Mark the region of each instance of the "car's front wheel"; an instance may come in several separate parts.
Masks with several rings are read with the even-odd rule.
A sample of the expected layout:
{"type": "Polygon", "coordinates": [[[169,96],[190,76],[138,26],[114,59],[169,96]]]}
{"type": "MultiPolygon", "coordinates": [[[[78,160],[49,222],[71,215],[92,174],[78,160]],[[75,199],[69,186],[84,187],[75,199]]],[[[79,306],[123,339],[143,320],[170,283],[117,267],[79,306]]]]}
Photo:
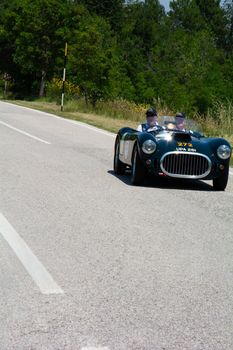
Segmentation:
{"type": "Polygon", "coordinates": [[[131,184],[134,185],[141,185],[143,182],[145,178],[146,174],[146,170],[142,162],[138,153],[137,146],[134,149],[132,163],[131,180],[131,184]]]}
{"type": "Polygon", "coordinates": [[[125,165],[121,162],[119,158],[120,146],[119,138],[117,137],[115,144],[114,159],[113,165],[114,169],[114,173],[118,175],[123,174],[124,174],[125,170],[125,165]]]}
{"type": "Polygon", "coordinates": [[[226,166],[222,174],[217,178],[213,179],[213,186],[214,190],[219,191],[224,191],[226,187],[228,182],[229,170],[229,166],[226,166]]]}

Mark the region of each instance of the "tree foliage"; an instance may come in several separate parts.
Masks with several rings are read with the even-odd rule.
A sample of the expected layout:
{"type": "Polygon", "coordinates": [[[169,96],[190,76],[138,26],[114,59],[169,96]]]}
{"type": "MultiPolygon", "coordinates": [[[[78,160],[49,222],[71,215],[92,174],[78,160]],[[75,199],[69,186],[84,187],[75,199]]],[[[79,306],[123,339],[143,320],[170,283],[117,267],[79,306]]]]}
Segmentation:
{"type": "Polygon", "coordinates": [[[90,100],[93,105],[101,98],[107,98],[110,94],[110,73],[114,57],[114,41],[112,37],[110,25],[101,17],[90,17],[87,22],[85,18],[80,20],[75,36],[75,40],[70,50],[69,65],[73,81],[81,88],[85,96],[86,100],[90,100]]]}
{"type": "Polygon", "coordinates": [[[231,0],[225,0],[223,4],[218,0],[175,0],[170,2],[170,10],[167,14],[158,0],[133,1],[111,0],[106,1],[88,0],[1,0],[0,7],[0,74],[8,73],[12,78],[14,94],[21,97],[46,93],[46,83],[54,77],[62,77],[64,45],[67,40],[69,47],[67,73],[70,82],[78,86],[88,102],[94,105],[100,99],[111,99],[122,98],[134,101],[150,103],[159,98],[166,102],[172,108],[205,113],[215,100],[233,99],[233,6],[231,0]]]}

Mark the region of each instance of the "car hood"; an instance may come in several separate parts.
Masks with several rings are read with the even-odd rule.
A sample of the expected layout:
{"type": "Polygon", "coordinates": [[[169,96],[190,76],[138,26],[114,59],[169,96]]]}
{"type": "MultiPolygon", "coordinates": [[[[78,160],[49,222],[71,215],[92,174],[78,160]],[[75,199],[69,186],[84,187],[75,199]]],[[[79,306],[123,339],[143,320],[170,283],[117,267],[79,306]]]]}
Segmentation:
{"type": "Polygon", "coordinates": [[[216,138],[196,137],[189,133],[171,133],[173,132],[162,135],[155,135],[155,139],[157,144],[159,153],[179,151],[182,152],[189,152],[202,153],[210,157],[216,155],[217,149],[220,145],[224,144],[230,146],[230,145],[225,139],[221,138],[216,138]]]}

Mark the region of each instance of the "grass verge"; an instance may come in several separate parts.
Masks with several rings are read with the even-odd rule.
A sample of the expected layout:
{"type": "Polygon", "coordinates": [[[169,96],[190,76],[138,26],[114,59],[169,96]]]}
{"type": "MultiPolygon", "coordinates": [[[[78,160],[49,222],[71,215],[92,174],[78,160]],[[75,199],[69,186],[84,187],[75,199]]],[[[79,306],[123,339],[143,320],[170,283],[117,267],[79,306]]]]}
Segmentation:
{"type": "Polygon", "coordinates": [[[42,111],[46,112],[63,117],[64,118],[75,120],[82,122],[104,129],[108,131],[117,133],[120,128],[126,126],[126,125],[133,128],[138,125],[138,121],[127,120],[120,118],[109,117],[102,115],[86,112],[79,112],[71,110],[67,108],[62,113],[60,106],[53,102],[37,101],[29,101],[13,100],[8,102],[16,104],[22,106],[42,111]]]}

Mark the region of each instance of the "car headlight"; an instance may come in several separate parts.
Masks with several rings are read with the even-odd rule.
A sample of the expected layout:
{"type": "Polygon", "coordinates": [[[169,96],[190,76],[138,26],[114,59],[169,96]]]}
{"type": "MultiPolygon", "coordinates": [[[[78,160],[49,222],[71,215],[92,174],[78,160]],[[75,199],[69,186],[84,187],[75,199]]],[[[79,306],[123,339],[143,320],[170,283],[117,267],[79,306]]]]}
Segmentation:
{"type": "Polygon", "coordinates": [[[152,140],[148,140],[146,141],[142,144],[142,148],[143,152],[147,154],[151,154],[155,152],[157,147],[155,142],[152,140]]]}
{"type": "Polygon", "coordinates": [[[218,147],[217,152],[218,157],[225,160],[229,158],[231,154],[231,150],[229,146],[225,145],[222,145],[218,147]]]}

